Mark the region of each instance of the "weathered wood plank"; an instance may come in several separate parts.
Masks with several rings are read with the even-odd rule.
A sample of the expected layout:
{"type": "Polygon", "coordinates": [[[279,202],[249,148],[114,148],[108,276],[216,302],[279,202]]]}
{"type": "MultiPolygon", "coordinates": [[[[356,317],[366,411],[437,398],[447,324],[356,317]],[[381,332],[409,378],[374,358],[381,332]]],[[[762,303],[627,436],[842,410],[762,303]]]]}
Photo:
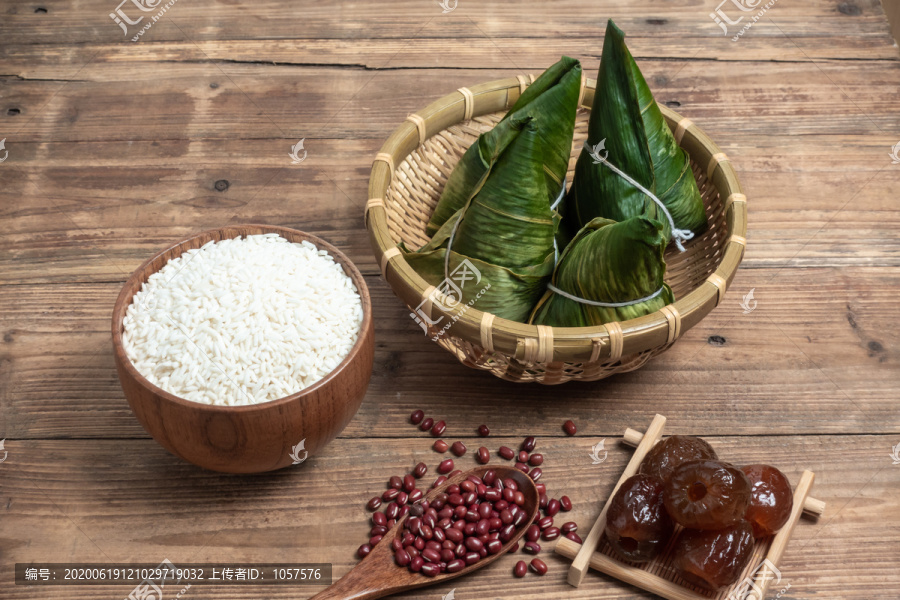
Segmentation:
{"type": "MultiPolygon", "coordinates": [[[[745,435],[861,432],[900,432],[900,407],[894,402],[900,390],[900,334],[887,325],[900,319],[894,292],[900,284],[896,268],[830,269],[783,269],[740,270],[724,303],[671,350],[637,372],[594,383],[572,383],[557,387],[512,384],[466,368],[425,338],[380,277],[367,276],[376,312],[376,353],[374,373],[366,401],[343,435],[348,438],[404,436],[409,429],[402,424],[411,411],[429,405],[459,433],[475,430],[479,424],[505,416],[501,432],[534,430],[543,435],[557,434],[565,418],[573,418],[587,435],[611,435],[629,425],[637,413],[666,412],[671,426],[682,431],[745,435]],[[740,300],[753,287],[757,310],[743,315],[740,300]],[[725,342],[710,343],[709,336],[721,336],[725,342]],[[612,423],[612,429],[596,429],[599,423],[612,423]]],[[[145,435],[126,405],[114,369],[108,332],[110,311],[121,284],[104,284],[0,286],[0,330],[4,340],[0,345],[0,436],[15,438],[74,437],[141,437],[145,435]]]]}
{"type": "MultiPolygon", "coordinates": [[[[282,67],[247,64],[166,63],[160,70],[140,63],[90,63],[78,72],[73,82],[6,80],[5,107],[20,109],[19,116],[0,115],[8,129],[8,146],[29,141],[153,141],[305,136],[352,139],[371,138],[383,140],[408,114],[463,86],[545,68],[546,63],[529,70],[509,63],[505,68],[392,70],[374,72],[326,67],[282,67]]],[[[860,66],[849,61],[782,63],[745,62],[713,70],[707,61],[642,60],[641,67],[660,102],[677,103],[681,111],[698,120],[721,144],[745,145],[747,136],[766,134],[780,137],[822,134],[886,135],[898,129],[896,104],[900,97],[896,82],[900,73],[900,61],[867,61],[865,81],[859,80],[860,66]]],[[[596,59],[585,66],[589,73],[596,71],[596,59]]]]}
{"type": "MultiPolygon", "coordinates": [[[[175,459],[150,440],[8,441],[9,459],[2,465],[0,534],[7,563],[35,561],[158,562],[242,561],[331,562],[337,578],[355,564],[354,549],[367,539],[365,500],[384,489],[388,476],[405,472],[421,459],[433,469],[437,461],[426,440],[404,436],[395,440],[347,439],[337,441],[301,468],[251,477],[226,476],[203,471],[175,459]]],[[[816,473],[814,496],[828,503],[825,515],[819,522],[802,519],[780,567],[792,598],[837,598],[865,600],[875,597],[891,597],[900,582],[896,565],[900,535],[895,504],[888,499],[897,493],[897,480],[888,456],[893,440],[887,436],[842,436],[795,437],[707,437],[722,457],[737,463],[766,462],[780,467],[795,483],[804,467],[816,473]]],[[[575,509],[562,517],[586,528],[593,521],[632,452],[617,442],[621,432],[606,435],[607,461],[593,466],[589,450],[601,437],[561,437],[538,439],[538,448],[545,455],[544,478],[552,495],[569,494],[575,509]]],[[[517,580],[510,576],[515,557],[507,557],[481,574],[404,596],[408,598],[437,598],[455,588],[459,598],[494,598],[501,587],[506,598],[636,598],[635,590],[599,575],[590,575],[577,590],[565,584],[565,561],[552,553],[548,542],[541,556],[551,567],[538,586],[533,578],[517,580]]],[[[279,588],[193,587],[192,598],[245,598],[254,593],[270,598],[291,598],[312,596],[313,588],[279,588]]],[[[95,598],[119,588],[57,587],[40,589],[41,598],[95,598]]],[[[4,598],[37,598],[35,590],[11,584],[11,569],[3,569],[4,598]]],[[[492,449],[520,439],[491,436],[486,443],[492,449]]],[[[644,427],[652,415],[634,413],[630,425],[644,427]]],[[[476,464],[470,454],[456,461],[464,467],[476,464]]],[[[463,438],[472,446],[482,441],[463,438]]]]}

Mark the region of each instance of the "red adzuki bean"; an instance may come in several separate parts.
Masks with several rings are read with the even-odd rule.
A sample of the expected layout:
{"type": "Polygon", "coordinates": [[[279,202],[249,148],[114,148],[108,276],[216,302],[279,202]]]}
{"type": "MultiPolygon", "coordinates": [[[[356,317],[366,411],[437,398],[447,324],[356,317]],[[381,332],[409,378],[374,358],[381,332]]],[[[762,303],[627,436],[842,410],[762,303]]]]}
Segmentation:
{"type": "Polygon", "coordinates": [[[449,445],[443,440],[438,439],[440,440],[436,440],[432,446],[433,450],[440,453],[445,453],[449,449],[449,445]]]}
{"type": "Polygon", "coordinates": [[[464,443],[460,441],[457,441],[452,444],[450,449],[453,454],[458,457],[462,456],[466,453],[467,449],[464,443]]]}
{"type": "Polygon", "coordinates": [[[529,456],[528,463],[532,466],[537,467],[543,464],[543,458],[542,454],[536,453],[529,456]]]}
{"type": "Polygon", "coordinates": [[[438,437],[442,435],[446,430],[446,424],[444,420],[436,422],[431,429],[431,433],[434,437],[438,437]]]}
{"type": "Polygon", "coordinates": [[[454,464],[452,459],[446,459],[440,463],[437,469],[438,473],[442,474],[446,474],[453,470],[454,464]]]}
{"type": "Polygon", "coordinates": [[[548,570],[547,565],[541,560],[536,558],[531,561],[530,565],[533,571],[542,576],[546,574],[548,570]]]}
{"type": "Polygon", "coordinates": [[[419,426],[421,431],[427,431],[432,428],[434,424],[434,420],[430,417],[423,420],[419,426]]]}
{"type": "Polygon", "coordinates": [[[485,425],[483,424],[478,427],[478,432],[479,436],[484,437],[488,437],[490,434],[490,429],[485,425]]]}
{"type": "Polygon", "coordinates": [[[505,446],[501,446],[498,451],[498,453],[503,459],[510,460],[515,457],[515,453],[512,449],[505,446]]]}
{"type": "Polygon", "coordinates": [[[415,410],[410,416],[410,423],[417,425],[424,419],[424,412],[421,410],[415,410]]]}
{"type": "Polygon", "coordinates": [[[583,541],[578,534],[574,532],[570,532],[570,533],[565,534],[565,537],[579,544],[583,544],[583,541]]]}
{"type": "Polygon", "coordinates": [[[518,561],[515,566],[513,571],[515,576],[516,577],[520,578],[524,577],[527,573],[528,567],[525,561],[518,561]]]}
{"type": "Polygon", "coordinates": [[[536,441],[534,437],[530,436],[525,438],[520,449],[529,453],[533,451],[536,445],[536,441]]]}
{"type": "Polygon", "coordinates": [[[518,453],[517,459],[519,463],[528,463],[529,459],[529,453],[523,450],[518,453]]]}
{"type": "Polygon", "coordinates": [[[567,420],[563,425],[563,429],[565,433],[569,436],[573,436],[577,433],[577,429],[575,423],[571,420],[567,420]]]}
{"type": "Polygon", "coordinates": [[[487,464],[490,459],[490,454],[489,450],[485,447],[480,447],[477,452],[477,461],[481,464],[487,464]]]}
{"type": "Polygon", "coordinates": [[[525,543],[523,550],[526,553],[535,555],[541,552],[541,546],[535,542],[530,541],[525,543]]]}
{"type": "Polygon", "coordinates": [[[366,507],[369,511],[375,511],[381,506],[382,502],[380,498],[376,496],[372,498],[367,502],[366,507]]]}
{"type": "Polygon", "coordinates": [[[364,558],[370,553],[372,549],[369,544],[363,544],[358,548],[357,553],[358,558],[364,558]]]}
{"type": "Polygon", "coordinates": [[[423,477],[427,472],[427,466],[424,462],[419,462],[415,467],[413,471],[414,477],[419,478],[423,477]]]}
{"type": "Polygon", "coordinates": [[[554,516],[559,512],[561,508],[561,504],[559,500],[555,499],[550,499],[544,513],[549,516],[554,516]]]}
{"type": "Polygon", "coordinates": [[[567,512],[572,509],[572,503],[568,496],[563,495],[560,499],[561,511],[567,512]]]}
{"type": "Polygon", "coordinates": [[[557,539],[560,535],[560,529],[556,527],[549,527],[543,531],[543,535],[542,536],[545,541],[551,541],[557,539]]]}
{"type": "Polygon", "coordinates": [[[398,490],[402,489],[403,483],[402,478],[398,476],[390,476],[388,487],[398,490]]]}
{"type": "Polygon", "coordinates": [[[573,533],[577,531],[577,524],[574,522],[567,522],[562,525],[561,530],[563,534],[573,533]]]}

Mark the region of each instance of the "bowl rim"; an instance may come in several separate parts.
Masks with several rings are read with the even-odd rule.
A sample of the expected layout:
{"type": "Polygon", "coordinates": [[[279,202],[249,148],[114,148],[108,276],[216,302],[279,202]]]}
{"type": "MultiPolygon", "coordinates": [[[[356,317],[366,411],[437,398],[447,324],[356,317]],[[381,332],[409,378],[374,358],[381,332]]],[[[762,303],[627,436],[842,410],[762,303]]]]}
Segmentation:
{"type": "MultiPolygon", "coordinates": [[[[485,114],[509,110],[530,82],[525,76],[483,82],[448,94],[412,114],[392,131],[372,163],[368,188],[369,198],[364,213],[371,246],[382,275],[392,290],[410,310],[418,303],[426,308],[430,317],[456,317],[451,335],[493,353],[515,358],[529,364],[604,362],[669,346],[706,316],[720,303],[743,258],[747,233],[747,206],[746,197],[730,160],[707,134],[691,120],[663,105],[658,106],[681,146],[702,169],[704,164],[693,155],[705,154],[709,162],[704,170],[708,180],[720,194],[729,234],[721,246],[722,257],[713,273],[694,289],[671,304],[673,315],[658,311],[607,326],[563,327],[532,325],[509,320],[472,308],[460,315],[445,310],[429,299],[427,293],[433,287],[412,268],[396,247],[389,230],[385,197],[394,177],[399,175],[400,164],[428,139],[446,128],[485,114]],[[528,344],[533,343],[542,359],[528,360],[528,344]],[[617,343],[618,357],[612,350],[617,343]]],[[[578,108],[592,109],[596,79],[583,77],[584,92],[578,108]]],[[[457,347],[453,352],[460,356],[461,350],[457,347]]]]}
{"type": "Polygon", "coordinates": [[[112,314],[112,339],[116,360],[134,380],[160,398],[187,408],[215,413],[248,413],[273,409],[297,401],[330,384],[359,354],[372,324],[372,314],[371,297],[363,275],[352,261],[336,247],[318,236],[293,228],[263,224],[251,223],[231,225],[205,230],[181,239],[150,257],[135,269],[123,285],[117,297],[112,314]],[[357,338],[347,355],[332,371],[311,385],[293,394],[272,400],[246,405],[229,405],[207,404],[186,399],[165,390],[146,379],[133,364],[125,351],[122,338],[124,316],[136,293],[153,273],[157,272],[170,260],[184,253],[189,243],[202,238],[208,238],[201,246],[210,241],[218,241],[259,234],[241,232],[241,228],[259,228],[261,234],[276,233],[292,241],[283,234],[298,236],[311,243],[321,250],[326,250],[352,280],[360,297],[363,310],[363,317],[357,338]],[[179,249],[158,269],[150,271],[151,263],[170,252],[179,249]],[[129,294],[129,290],[134,287],[137,291],[129,294]],[[215,234],[224,234],[220,238],[215,234]]]}

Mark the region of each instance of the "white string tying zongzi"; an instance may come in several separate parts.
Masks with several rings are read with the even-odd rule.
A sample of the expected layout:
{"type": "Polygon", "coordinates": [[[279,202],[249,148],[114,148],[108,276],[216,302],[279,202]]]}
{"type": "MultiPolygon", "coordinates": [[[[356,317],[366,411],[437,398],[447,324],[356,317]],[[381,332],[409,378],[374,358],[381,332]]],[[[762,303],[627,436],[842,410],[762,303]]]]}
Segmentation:
{"type": "Polygon", "coordinates": [[[654,299],[663,292],[664,287],[662,287],[649,296],[631,301],[615,303],[610,303],[590,300],[578,297],[568,293],[560,289],[552,284],[548,283],[547,288],[557,294],[575,302],[592,306],[612,308],[626,307],[650,300],[654,299]]]}
{"type": "Polygon", "coordinates": [[[677,229],[673,219],[669,211],[662,201],[646,188],[627,174],[608,161],[606,156],[600,156],[599,150],[603,148],[602,143],[593,148],[586,140],[583,145],[593,160],[594,164],[603,164],[627,181],[647,196],[661,208],[669,223],[672,237],[676,245],[681,252],[685,251],[682,241],[687,241],[693,238],[694,234],[689,230],[677,229]]]}
{"type": "MultiPolygon", "coordinates": [[[[564,177],[562,184],[561,189],[556,199],[551,206],[551,210],[556,210],[556,209],[562,201],[565,195],[566,189],[566,182],[564,177]]],[[[553,240],[554,250],[554,266],[558,264],[559,258],[559,251],[557,241],[555,235],[553,240]]]]}

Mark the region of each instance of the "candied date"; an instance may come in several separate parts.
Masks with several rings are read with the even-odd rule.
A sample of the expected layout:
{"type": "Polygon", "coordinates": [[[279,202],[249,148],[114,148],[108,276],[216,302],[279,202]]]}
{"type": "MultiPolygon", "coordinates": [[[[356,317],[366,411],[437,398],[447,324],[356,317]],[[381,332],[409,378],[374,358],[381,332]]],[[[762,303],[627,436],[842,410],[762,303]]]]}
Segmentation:
{"type": "Polygon", "coordinates": [[[612,547],[624,559],[635,562],[646,562],[658,555],[666,545],[673,532],[674,524],[664,508],[662,495],[664,487],[662,480],[652,475],[637,474],[624,481],[613,497],[607,512],[606,535],[612,547]]]}
{"type": "Polygon", "coordinates": [[[657,476],[664,481],[668,480],[675,468],[685,462],[695,460],[717,460],[717,454],[707,442],[700,438],[691,436],[673,435],[657,443],[648,453],[642,462],[639,472],[657,476]]]}
{"type": "Polygon", "coordinates": [[[742,520],[723,529],[717,530],[707,530],[685,529],[680,532],[673,546],[672,553],[674,557],[673,565],[681,577],[690,583],[712,591],[718,591],[735,583],[747,565],[753,553],[754,541],[752,527],[748,522],[742,520]]]}
{"type": "Polygon", "coordinates": [[[750,504],[744,517],[752,526],[755,538],[760,538],[772,535],[781,529],[788,520],[793,507],[793,497],[790,483],[786,476],[778,469],[769,465],[756,464],[743,467],[742,471],[747,477],[751,485],[751,495],[750,504]]]}
{"type": "Polygon", "coordinates": [[[667,512],[676,522],[687,528],[700,529],[719,529],[733,524],[742,519],[750,503],[751,486],[747,476],[738,468],[728,463],[709,460],[699,460],[684,463],[675,469],[665,486],[664,501],[667,512]]]}

